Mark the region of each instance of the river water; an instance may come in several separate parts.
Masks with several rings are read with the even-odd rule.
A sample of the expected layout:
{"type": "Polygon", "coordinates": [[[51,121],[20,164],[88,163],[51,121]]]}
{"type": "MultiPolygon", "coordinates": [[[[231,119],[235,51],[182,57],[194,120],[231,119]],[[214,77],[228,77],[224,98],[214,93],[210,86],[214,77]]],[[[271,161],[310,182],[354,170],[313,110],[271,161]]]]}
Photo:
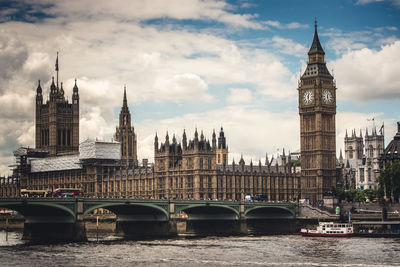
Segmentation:
{"type": "Polygon", "coordinates": [[[120,266],[260,266],[396,266],[400,266],[400,239],[390,238],[313,238],[296,235],[269,236],[253,237],[217,237],[195,238],[180,238],[156,240],[136,241],[121,240],[110,236],[102,236],[98,243],[95,237],[91,237],[88,242],[80,243],[56,244],[34,244],[21,241],[21,234],[16,232],[8,232],[8,242],[4,232],[0,232],[0,266],[120,266]]]}

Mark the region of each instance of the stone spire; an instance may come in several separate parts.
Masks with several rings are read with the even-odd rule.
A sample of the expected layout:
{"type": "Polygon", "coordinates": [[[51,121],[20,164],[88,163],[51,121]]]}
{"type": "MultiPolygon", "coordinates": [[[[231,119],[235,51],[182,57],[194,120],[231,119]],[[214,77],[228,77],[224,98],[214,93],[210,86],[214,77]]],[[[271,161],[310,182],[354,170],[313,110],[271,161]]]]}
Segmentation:
{"type": "Polygon", "coordinates": [[[314,36],[312,44],[308,53],[308,55],[318,54],[325,55],[325,53],[319,40],[317,28],[317,20],[315,17],[315,29],[314,36]]]}
{"type": "Polygon", "coordinates": [[[124,90],[123,103],[120,113],[120,123],[119,127],[122,128],[130,128],[131,126],[131,115],[127,104],[126,87],[127,86],[124,86],[124,90]]]}
{"type": "Polygon", "coordinates": [[[126,86],[125,84],[124,89],[123,103],[123,107],[127,107],[127,101],[126,90],[126,86]]]}

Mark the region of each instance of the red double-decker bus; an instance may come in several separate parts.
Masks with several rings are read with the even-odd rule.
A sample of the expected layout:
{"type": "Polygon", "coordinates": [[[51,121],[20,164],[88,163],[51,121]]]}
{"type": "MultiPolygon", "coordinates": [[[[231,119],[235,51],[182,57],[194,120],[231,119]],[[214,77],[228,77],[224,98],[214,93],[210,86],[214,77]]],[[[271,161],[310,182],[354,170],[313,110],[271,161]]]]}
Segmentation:
{"type": "Polygon", "coordinates": [[[55,197],[72,197],[83,196],[83,192],[82,189],[63,188],[62,188],[57,188],[52,191],[52,196],[55,197]]]}

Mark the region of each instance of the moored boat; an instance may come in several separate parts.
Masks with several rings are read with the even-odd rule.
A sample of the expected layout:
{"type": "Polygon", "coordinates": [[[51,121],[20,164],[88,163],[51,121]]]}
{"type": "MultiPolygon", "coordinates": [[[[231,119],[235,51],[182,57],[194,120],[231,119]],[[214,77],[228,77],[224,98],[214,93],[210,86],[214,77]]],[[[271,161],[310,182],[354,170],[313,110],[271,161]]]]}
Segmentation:
{"type": "Polygon", "coordinates": [[[344,223],[324,222],[320,222],[318,227],[316,228],[318,229],[301,229],[300,233],[303,236],[326,237],[350,237],[354,236],[354,229],[352,224],[348,223],[344,223]]]}

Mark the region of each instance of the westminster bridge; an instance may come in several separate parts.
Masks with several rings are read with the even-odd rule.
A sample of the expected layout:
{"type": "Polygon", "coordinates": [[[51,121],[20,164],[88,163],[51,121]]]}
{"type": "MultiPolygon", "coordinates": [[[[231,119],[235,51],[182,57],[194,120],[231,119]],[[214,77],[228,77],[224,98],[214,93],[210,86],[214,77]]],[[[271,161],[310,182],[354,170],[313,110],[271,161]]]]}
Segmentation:
{"type": "Polygon", "coordinates": [[[138,199],[90,198],[2,198],[0,202],[0,207],[16,211],[24,216],[24,238],[36,240],[71,240],[75,241],[86,240],[86,231],[84,217],[91,214],[98,209],[104,209],[113,212],[116,216],[116,234],[127,237],[162,236],[175,236],[181,233],[200,235],[219,235],[285,233],[291,233],[295,232],[296,207],[295,203],[282,202],[278,203],[268,202],[226,201],[204,200],[172,200],[138,199]],[[184,223],[183,231],[177,229],[182,227],[184,223]]]}

